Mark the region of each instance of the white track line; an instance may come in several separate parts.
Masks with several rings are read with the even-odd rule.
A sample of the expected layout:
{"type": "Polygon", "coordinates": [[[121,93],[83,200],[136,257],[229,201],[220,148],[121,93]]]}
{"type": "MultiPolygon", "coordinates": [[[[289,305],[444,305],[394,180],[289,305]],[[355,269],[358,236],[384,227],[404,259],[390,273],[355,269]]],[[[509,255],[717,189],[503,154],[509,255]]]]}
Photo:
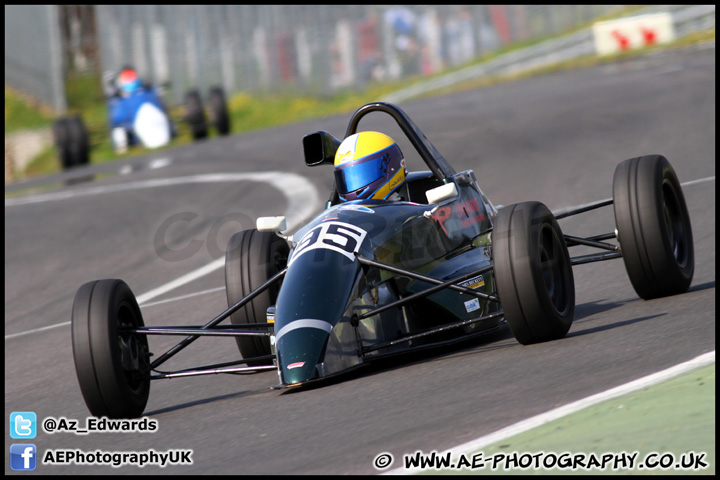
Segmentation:
{"type": "MultiPolygon", "coordinates": [[[[317,190],[305,177],[296,174],[281,172],[262,172],[260,173],[224,173],[159,179],[75,190],[7,199],[5,205],[9,206],[45,202],[138,189],[180,185],[190,183],[208,183],[250,181],[267,183],[284,194],[288,203],[288,208],[285,214],[288,222],[288,230],[292,231],[301,225],[304,220],[312,215],[321,204],[317,190]]],[[[136,297],[139,304],[145,304],[150,300],[224,267],[224,258],[221,257],[202,267],[136,297]]],[[[4,336],[6,340],[63,326],[70,325],[70,321],[4,336]]]]}
{"type": "MultiPolygon", "coordinates": [[[[566,212],[585,207],[599,203],[610,201],[613,199],[611,198],[579,205],[564,208],[554,211],[552,215],[557,215],[562,214],[566,212]]],[[[715,176],[710,176],[712,177],[707,177],[682,183],[681,184],[682,187],[704,183],[708,182],[715,181],[715,176]]]]}
{"type": "MultiPolygon", "coordinates": [[[[189,298],[225,290],[224,286],[192,293],[167,299],[155,302],[147,303],[140,302],[140,297],[138,297],[138,304],[142,307],[148,307],[186,299],[189,298]]],[[[21,336],[32,333],[35,333],[63,326],[71,325],[72,322],[68,321],[53,325],[8,335],[5,336],[5,340],[21,336]]],[[[154,290],[143,295],[147,296],[151,293],[150,298],[154,297],[154,290]]]]}
{"type": "MultiPolygon", "coordinates": [[[[604,401],[651,386],[698,368],[715,363],[715,350],[670,368],[641,378],[600,393],[596,394],[524,420],[492,433],[442,452],[440,457],[450,452],[457,457],[462,454],[471,454],[495,443],[540,426],[604,401]]],[[[424,469],[418,468],[411,469],[397,468],[383,474],[388,475],[405,475],[420,472],[424,469]]]]}
{"type": "MultiPolygon", "coordinates": [[[[192,183],[219,183],[249,181],[268,183],[278,188],[282,193],[286,187],[291,191],[301,190],[310,195],[308,199],[314,208],[318,198],[317,190],[306,178],[296,174],[274,171],[266,172],[230,173],[207,174],[181,177],[165,178],[146,180],[110,185],[106,185],[74,189],[43,194],[30,195],[5,199],[5,207],[56,201],[116,192],[174,186],[192,183]]],[[[291,209],[295,206],[291,205],[291,209]]]]}
{"type": "Polygon", "coordinates": [[[712,177],[707,177],[691,181],[686,181],[688,182],[681,183],[681,186],[695,185],[695,184],[704,183],[706,182],[715,181],[715,176],[710,176],[712,177]]]}
{"type": "Polygon", "coordinates": [[[221,257],[204,266],[178,278],[141,295],[137,296],[138,304],[143,304],[156,297],[173,290],[202,277],[219,269],[224,266],[224,257],[221,257]]]}
{"type": "Polygon", "coordinates": [[[218,287],[201,291],[191,293],[154,302],[149,303],[139,304],[139,306],[145,307],[149,307],[172,302],[177,301],[183,300],[194,297],[204,295],[221,291],[225,291],[226,287],[222,286],[223,287],[218,287]]]}
{"type": "Polygon", "coordinates": [[[71,323],[70,321],[66,321],[61,323],[39,328],[13,334],[5,335],[5,340],[22,336],[33,333],[36,333],[56,328],[58,327],[70,325],[71,323]]]}

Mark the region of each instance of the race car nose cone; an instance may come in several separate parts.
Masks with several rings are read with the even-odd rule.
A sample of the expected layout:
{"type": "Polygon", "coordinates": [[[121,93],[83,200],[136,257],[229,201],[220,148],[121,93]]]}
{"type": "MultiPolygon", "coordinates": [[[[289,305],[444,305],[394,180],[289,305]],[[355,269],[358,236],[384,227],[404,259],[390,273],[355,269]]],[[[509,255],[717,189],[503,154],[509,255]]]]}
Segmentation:
{"type": "Polygon", "coordinates": [[[316,366],[322,359],[332,326],[327,321],[311,319],[299,319],[291,322],[277,332],[276,343],[278,364],[280,368],[282,382],[285,386],[300,384],[319,377],[316,366]]]}

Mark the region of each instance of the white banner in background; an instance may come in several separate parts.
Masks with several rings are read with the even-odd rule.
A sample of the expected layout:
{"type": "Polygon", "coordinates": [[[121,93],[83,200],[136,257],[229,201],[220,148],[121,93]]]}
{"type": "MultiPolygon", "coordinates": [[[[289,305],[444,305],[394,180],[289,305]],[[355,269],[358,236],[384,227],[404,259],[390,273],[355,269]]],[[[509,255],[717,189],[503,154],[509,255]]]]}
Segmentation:
{"type": "Polygon", "coordinates": [[[675,37],[672,16],[668,13],[657,13],[595,23],[593,27],[593,33],[596,51],[600,56],[616,54],[625,51],[653,46],[661,44],[671,43],[675,37]]]}

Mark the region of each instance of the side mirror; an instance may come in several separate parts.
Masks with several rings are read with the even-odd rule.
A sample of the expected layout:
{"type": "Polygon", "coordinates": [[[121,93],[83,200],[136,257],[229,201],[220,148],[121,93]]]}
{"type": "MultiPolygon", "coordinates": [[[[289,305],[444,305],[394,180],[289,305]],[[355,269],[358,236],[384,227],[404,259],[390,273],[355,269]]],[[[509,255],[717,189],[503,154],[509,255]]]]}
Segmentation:
{"type": "Polygon", "coordinates": [[[277,216],[273,217],[259,217],[256,222],[256,226],[258,231],[263,232],[273,232],[278,233],[283,231],[287,229],[287,224],[285,216],[277,216]]]}
{"type": "Polygon", "coordinates": [[[341,141],[325,131],[318,131],[303,136],[303,147],[306,166],[315,166],[325,164],[333,164],[336,152],[341,143],[341,141]]]}
{"type": "Polygon", "coordinates": [[[454,181],[426,191],[426,196],[429,204],[438,204],[443,201],[456,197],[458,195],[458,191],[454,181]]]}

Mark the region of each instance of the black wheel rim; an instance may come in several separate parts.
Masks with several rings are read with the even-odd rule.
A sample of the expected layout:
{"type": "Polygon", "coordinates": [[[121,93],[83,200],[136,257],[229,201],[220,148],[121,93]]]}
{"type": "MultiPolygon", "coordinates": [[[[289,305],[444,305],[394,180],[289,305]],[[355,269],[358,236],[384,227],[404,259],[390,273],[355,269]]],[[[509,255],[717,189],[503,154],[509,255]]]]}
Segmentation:
{"type": "Polygon", "coordinates": [[[567,311],[568,307],[565,260],[562,249],[562,245],[554,229],[550,225],[546,224],[541,228],[540,235],[540,267],[546,291],[554,308],[561,314],[567,311]]]}
{"type": "Polygon", "coordinates": [[[676,261],[682,268],[687,264],[687,243],[684,223],[684,219],[680,206],[680,202],[673,186],[669,181],[665,181],[662,188],[663,204],[663,213],[665,228],[670,246],[676,261]]]}
{"type": "Polygon", "coordinates": [[[138,325],[131,306],[124,303],[120,308],[118,314],[118,342],[121,367],[125,376],[127,386],[131,389],[134,394],[138,394],[143,390],[144,385],[148,378],[149,369],[148,364],[149,349],[146,337],[142,335],[131,333],[132,329],[138,325]]]}

